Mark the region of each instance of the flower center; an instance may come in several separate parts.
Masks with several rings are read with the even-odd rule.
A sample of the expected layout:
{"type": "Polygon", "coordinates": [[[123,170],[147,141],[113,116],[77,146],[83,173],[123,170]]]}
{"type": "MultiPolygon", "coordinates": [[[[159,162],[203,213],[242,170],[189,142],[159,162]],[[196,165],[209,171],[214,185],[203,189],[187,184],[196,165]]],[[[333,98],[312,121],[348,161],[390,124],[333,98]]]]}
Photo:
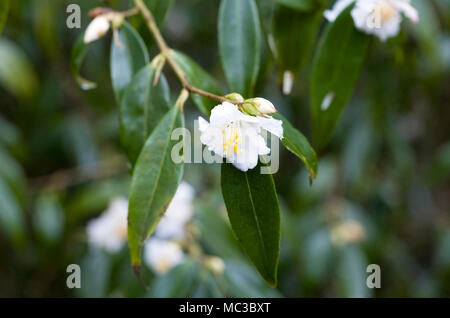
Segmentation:
{"type": "Polygon", "coordinates": [[[127,225],[123,225],[119,226],[115,229],[116,235],[120,238],[126,238],[127,236],[127,225]]]}
{"type": "Polygon", "coordinates": [[[396,14],[397,12],[392,4],[387,1],[384,1],[379,4],[378,8],[377,8],[380,15],[380,19],[382,24],[383,24],[396,14]]]}
{"type": "Polygon", "coordinates": [[[240,122],[238,121],[236,122],[232,122],[225,127],[222,131],[223,145],[223,149],[228,156],[234,153],[238,155],[244,153],[241,147],[242,143],[241,131],[240,122]]]}

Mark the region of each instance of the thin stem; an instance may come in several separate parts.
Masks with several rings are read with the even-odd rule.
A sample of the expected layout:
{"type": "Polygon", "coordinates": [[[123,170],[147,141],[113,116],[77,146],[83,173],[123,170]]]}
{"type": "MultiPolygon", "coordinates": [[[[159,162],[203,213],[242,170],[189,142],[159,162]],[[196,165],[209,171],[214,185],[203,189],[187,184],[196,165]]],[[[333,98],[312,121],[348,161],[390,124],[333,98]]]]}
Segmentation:
{"type": "Polygon", "coordinates": [[[240,103],[230,100],[222,96],[217,95],[203,90],[192,85],[187,81],[185,73],[183,71],[176,63],[172,58],[170,54],[171,50],[164,39],[159,29],[151,12],[142,0],[135,0],[136,7],[140,10],[146,22],[149,29],[153,35],[160,50],[162,55],[165,57],[168,63],[178,78],[185,89],[192,93],[212,99],[222,102],[228,102],[239,106],[240,103]]]}

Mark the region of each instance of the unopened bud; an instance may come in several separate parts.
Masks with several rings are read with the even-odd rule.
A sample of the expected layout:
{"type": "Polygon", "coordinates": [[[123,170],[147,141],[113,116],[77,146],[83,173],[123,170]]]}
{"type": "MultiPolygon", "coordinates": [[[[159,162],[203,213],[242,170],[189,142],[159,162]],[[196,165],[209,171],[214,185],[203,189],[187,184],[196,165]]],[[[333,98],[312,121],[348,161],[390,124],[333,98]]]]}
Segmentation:
{"type": "Polygon", "coordinates": [[[112,27],[116,30],[120,28],[124,22],[125,18],[124,18],[123,14],[117,13],[111,13],[110,16],[111,14],[110,18],[112,27]]]}
{"type": "Polygon", "coordinates": [[[256,108],[259,113],[264,114],[269,114],[276,113],[277,111],[273,104],[268,100],[263,98],[258,97],[256,98],[250,99],[245,101],[245,103],[252,103],[256,108]]]}
{"type": "Polygon", "coordinates": [[[85,43],[89,43],[94,41],[105,35],[108,31],[110,27],[110,23],[108,19],[108,18],[103,15],[95,18],[88,26],[85,33],[84,37],[84,41],[85,43]]]}
{"type": "Polygon", "coordinates": [[[251,116],[262,116],[263,114],[259,111],[258,110],[258,104],[249,100],[247,100],[242,104],[241,109],[242,112],[251,116]]]}
{"type": "Polygon", "coordinates": [[[224,97],[230,100],[235,102],[240,103],[244,102],[244,98],[240,94],[236,93],[232,93],[227,95],[224,97]]]}

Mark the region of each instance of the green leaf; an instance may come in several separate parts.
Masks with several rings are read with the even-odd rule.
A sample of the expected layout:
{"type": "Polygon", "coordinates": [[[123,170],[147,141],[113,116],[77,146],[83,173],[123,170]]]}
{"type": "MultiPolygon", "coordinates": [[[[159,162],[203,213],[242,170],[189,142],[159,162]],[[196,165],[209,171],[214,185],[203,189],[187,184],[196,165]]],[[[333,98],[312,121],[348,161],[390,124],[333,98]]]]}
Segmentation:
{"type": "Polygon", "coordinates": [[[43,195],[38,198],[36,205],[36,208],[33,214],[33,223],[36,235],[44,242],[52,244],[53,243],[57,243],[62,236],[64,231],[65,213],[56,196],[52,195],[43,195]]]}
{"type": "Polygon", "coordinates": [[[24,98],[32,98],[38,89],[38,80],[34,69],[28,58],[20,47],[19,47],[14,43],[9,40],[0,37],[0,84],[8,91],[17,97],[24,98]]]}
{"type": "Polygon", "coordinates": [[[315,56],[313,63],[310,94],[313,122],[313,137],[314,143],[318,148],[322,148],[329,140],[343,110],[347,104],[352,94],[360,73],[369,41],[369,36],[360,32],[354,27],[354,23],[350,14],[351,6],[339,15],[334,23],[328,25],[320,41],[317,54],[315,56]]]}
{"type": "Polygon", "coordinates": [[[246,97],[253,97],[253,93],[259,71],[260,64],[261,40],[261,33],[258,11],[254,0],[222,0],[219,12],[218,30],[219,34],[219,47],[223,68],[229,84],[231,91],[240,93],[246,97]]]}
{"type": "Polygon", "coordinates": [[[147,140],[137,161],[132,178],[129,197],[128,236],[132,265],[138,273],[140,267],[142,250],[145,239],[152,234],[176,191],[182,177],[184,165],[173,161],[171,157],[171,153],[173,146],[178,142],[170,139],[173,130],[184,126],[184,120],[183,116],[180,112],[179,107],[175,106],[167,113],[147,140]]]}
{"type": "Polygon", "coordinates": [[[155,19],[158,26],[162,25],[170,9],[173,5],[174,4],[174,0],[144,0],[144,2],[152,13],[155,19]]]}
{"type": "MultiPolygon", "coordinates": [[[[172,50],[170,53],[171,56],[177,65],[182,69],[186,76],[187,81],[192,85],[196,87],[215,94],[222,95],[221,90],[219,86],[215,80],[205,70],[189,57],[183,53],[172,50]]],[[[191,94],[191,97],[199,110],[205,115],[209,115],[211,109],[217,105],[217,102],[211,99],[194,94],[191,94]]]]}
{"type": "Polygon", "coordinates": [[[7,20],[10,8],[10,0],[4,0],[0,1],[0,34],[1,34],[3,30],[7,20]]]}
{"type": "Polygon", "coordinates": [[[25,226],[24,219],[21,208],[17,200],[12,192],[4,180],[0,178],[0,229],[5,233],[6,233],[13,243],[20,245],[23,241],[25,236],[25,226]]]}
{"type": "Polygon", "coordinates": [[[84,43],[84,33],[82,33],[77,39],[72,50],[71,55],[70,66],[70,70],[80,88],[84,90],[88,90],[95,89],[98,85],[94,82],[90,81],[86,79],[80,75],[80,69],[89,48],[90,44],[84,43]]]}
{"type": "Polygon", "coordinates": [[[272,176],[267,174],[260,174],[260,164],[254,169],[244,172],[240,171],[230,164],[222,164],[221,180],[222,192],[230,221],[233,230],[244,250],[261,275],[269,285],[276,286],[277,282],[277,272],[280,248],[280,213],[278,200],[272,176]]]}
{"type": "Polygon", "coordinates": [[[157,85],[154,87],[155,72],[155,68],[148,64],[136,75],[126,90],[120,106],[120,126],[121,142],[124,147],[130,163],[134,165],[138,157],[147,138],[170,108],[169,88],[164,75],[160,75],[157,85]]]}
{"type": "Polygon", "coordinates": [[[290,151],[297,156],[303,161],[307,168],[309,173],[312,178],[316,178],[318,169],[318,162],[316,153],[308,141],[306,137],[289,122],[285,117],[278,113],[275,113],[272,117],[279,120],[283,121],[283,135],[282,144],[290,151]]]}
{"type": "Polygon", "coordinates": [[[282,79],[284,74],[288,71],[295,77],[307,63],[310,57],[322,17],[322,7],[312,11],[302,11],[294,10],[283,5],[277,5],[275,9],[273,29],[273,35],[275,44],[277,64],[278,64],[280,78],[282,79]]]}
{"type": "Polygon", "coordinates": [[[119,39],[121,46],[114,40],[112,40],[111,47],[110,68],[112,83],[116,98],[116,100],[120,103],[126,89],[139,70],[149,63],[149,56],[145,44],[137,31],[129,24],[125,22],[119,31],[119,39]]]}
{"type": "Polygon", "coordinates": [[[291,9],[293,9],[301,11],[309,11],[314,10],[321,5],[323,5],[324,1],[322,0],[277,0],[278,3],[290,8],[291,9]]]}

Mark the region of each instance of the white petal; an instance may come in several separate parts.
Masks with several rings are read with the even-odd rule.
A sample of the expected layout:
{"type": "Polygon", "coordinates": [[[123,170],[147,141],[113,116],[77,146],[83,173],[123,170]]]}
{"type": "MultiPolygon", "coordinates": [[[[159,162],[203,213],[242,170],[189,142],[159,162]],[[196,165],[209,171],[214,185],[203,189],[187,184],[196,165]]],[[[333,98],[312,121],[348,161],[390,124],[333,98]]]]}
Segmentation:
{"type": "Polygon", "coordinates": [[[173,267],[179,264],[183,261],[185,256],[179,245],[174,242],[152,238],[150,238],[146,243],[144,249],[144,258],[148,266],[152,268],[152,270],[159,274],[163,274],[170,270],[173,267]]]}
{"type": "Polygon", "coordinates": [[[339,15],[353,2],[356,0],[337,0],[331,10],[325,10],[324,15],[325,18],[330,22],[334,22],[339,15]]]}
{"type": "Polygon", "coordinates": [[[214,126],[222,126],[241,119],[243,118],[244,114],[240,112],[236,106],[227,102],[225,102],[219,105],[218,105],[212,109],[210,119],[210,124],[214,126]]]}
{"type": "Polygon", "coordinates": [[[417,23],[419,22],[419,15],[416,9],[411,5],[409,0],[393,0],[396,7],[399,11],[404,13],[406,17],[410,19],[412,22],[417,23]]]}
{"type": "Polygon", "coordinates": [[[86,30],[84,37],[84,41],[85,43],[89,43],[98,39],[104,35],[106,34],[110,27],[110,23],[108,19],[103,16],[98,16],[89,24],[86,30]]]}
{"type": "Polygon", "coordinates": [[[268,131],[274,135],[281,139],[283,138],[283,131],[282,122],[281,120],[277,120],[271,117],[257,117],[260,124],[262,128],[268,131]]]}
{"type": "Polygon", "coordinates": [[[209,122],[207,121],[202,117],[198,117],[198,123],[199,131],[202,132],[206,131],[206,130],[209,126],[209,122]]]}

